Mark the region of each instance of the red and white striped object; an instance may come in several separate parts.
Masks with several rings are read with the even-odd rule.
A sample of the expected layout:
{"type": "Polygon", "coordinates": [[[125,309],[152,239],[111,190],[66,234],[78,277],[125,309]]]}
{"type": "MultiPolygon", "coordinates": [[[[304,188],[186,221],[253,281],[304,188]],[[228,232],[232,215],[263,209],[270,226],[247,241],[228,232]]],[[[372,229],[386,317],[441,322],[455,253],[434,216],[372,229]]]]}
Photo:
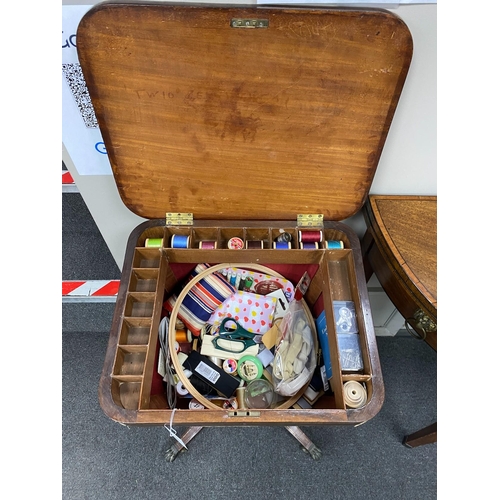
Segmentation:
{"type": "Polygon", "coordinates": [[[63,170],[62,171],[62,184],[74,184],[74,181],[69,171],[63,170]]]}
{"type": "Polygon", "coordinates": [[[73,300],[98,301],[108,300],[106,301],[116,300],[119,288],[120,280],[88,280],[86,281],[81,280],[77,281],[62,281],[62,295],[63,299],[73,300]]]}
{"type": "Polygon", "coordinates": [[[74,181],[74,180],[69,171],[65,170],[62,170],[62,192],[65,193],[78,193],[79,191],[74,181]]]}

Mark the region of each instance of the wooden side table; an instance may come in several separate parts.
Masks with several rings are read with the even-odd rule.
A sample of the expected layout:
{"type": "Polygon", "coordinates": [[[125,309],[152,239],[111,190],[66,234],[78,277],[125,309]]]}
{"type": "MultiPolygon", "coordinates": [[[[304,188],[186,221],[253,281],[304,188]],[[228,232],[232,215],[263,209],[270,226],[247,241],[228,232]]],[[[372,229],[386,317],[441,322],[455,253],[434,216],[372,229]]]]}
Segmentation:
{"type": "MultiPolygon", "coordinates": [[[[410,334],[424,340],[437,352],[437,196],[393,196],[371,195],[363,208],[363,214],[368,228],[362,241],[362,252],[367,283],[374,272],[388,296],[405,320],[405,325],[410,334]]],[[[403,443],[409,448],[437,441],[437,423],[427,427],[405,437],[403,443]]]]}

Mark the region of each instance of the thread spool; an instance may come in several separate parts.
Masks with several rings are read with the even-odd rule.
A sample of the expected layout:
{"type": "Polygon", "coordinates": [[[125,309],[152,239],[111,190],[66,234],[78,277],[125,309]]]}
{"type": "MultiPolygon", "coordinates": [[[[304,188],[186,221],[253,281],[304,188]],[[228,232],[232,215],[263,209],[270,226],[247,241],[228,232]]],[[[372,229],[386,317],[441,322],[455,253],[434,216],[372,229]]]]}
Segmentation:
{"type": "Polygon", "coordinates": [[[192,335],[190,331],[188,330],[176,330],[175,337],[176,342],[181,343],[190,343],[192,340],[192,335]]]}
{"type": "Polygon", "coordinates": [[[288,243],[292,241],[292,235],[289,233],[285,231],[286,232],[283,232],[277,237],[275,241],[277,242],[281,242],[288,243]]]}
{"type": "Polygon", "coordinates": [[[309,243],[316,242],[321,242],[323,239],[323,233],[320,229],[319,231],[299,231],[298,234],[299,238],[299,242],[309,243]]]}
{"type": "Polygon", "coordinates": [[[233,397],[226,400],[222,403],[222,408],[226,410],[237,410],[239,405],[238,404],[237,399],[234,397],[233,397]]]}
{"type": "Polygon", "coordinates": [[[337,240],[332,240],[328,241],[325,241],[324,244],[324,248],[327,249],[342,249],[344,248],[344,244],[343,241],[337,240]]]}
{"type": "Polygon", "coordinates": [[[184,249],[189,248],[190,239],[190,235],[178,235],[176,234],[172,236],[171,241],[171,248],[178,249],[184,249]]]}
{"type": "Polygon", "coordinates": [[[220,368],[222,368],[223,364],[222,359],[217,357],[211,356],[208,359],[213,363],[220,368]]]}
{"type": "Polygon", "coordinates": [[[200,241],[199,245],[199,249],[205,249],[209,250],[213,249],[217,249],[217,241],[214,241],[209,240],[205,241],[200,241]]]}
{"type": "Polygon", "coordinates": [[[194,410],[201,410],[206,408],[197,400],[193,398],[189,403],[189,409],[194,410]]]}
{"type": "Polygon", "coordinates": [[[160,248],[162,245],[163,239],[161,238],[146,238],[145,243],[145,247],[150,248],[160,248]]]}
{"type": "Polygon", "coordinates": [[[366,390],[359,382],[351,380],[344,383],[343,387],[344,397],[345,402],[348,407],[353,408],[359,408],[365,405],[367,401],[367,395],[366,390]]]}
{"type": "Polygon", "coordinates": [[[290,242],[280,241],[275,241],[277,242],[273,242],[273,248],[276,249],[282,250],[291,249],[291,244],[290,242]]]}
{"type": "Polygon", "coordinates": [[[223,362],[222,367],[225,373],[227,373],[231,375],[236,375],[237,371],[237,361],[234,359],[225,359],[223,362]]]}
{"type": "Polygon", "coordinates": [[[300,242],[300,248],[308,250],[317,249],[319,248],[318,243],[319,242],[300,242]]]}
{"type": "Polygon", "coordinates": [[[231,249],[243,249],[244,247],[244,243],[242,239],[238,237],[233,237],[229,239],[228,244],[228,248],[231,249]]]}
{"type": "Polygon", "coordinates": [[[249,249],[263,249],[264,247],[264,242],[261,240],[249,240],[251,241],[246,241],[246,248],[249,249]]]}
{"type": "Polygon", "coordinates": [[[247,409],[247,406],[245,400],[245,386],[241,386],[236,389],[236,397],[238,404],[238,408],[241,409],[247,409]]]}
{"type": "Polygon", "coordinates": [[[185,396],[189,394],[188,390],[185,388],[181,381],[179,381],[176,386],[176,389],[177,393],[181,396],[185,396]]]}

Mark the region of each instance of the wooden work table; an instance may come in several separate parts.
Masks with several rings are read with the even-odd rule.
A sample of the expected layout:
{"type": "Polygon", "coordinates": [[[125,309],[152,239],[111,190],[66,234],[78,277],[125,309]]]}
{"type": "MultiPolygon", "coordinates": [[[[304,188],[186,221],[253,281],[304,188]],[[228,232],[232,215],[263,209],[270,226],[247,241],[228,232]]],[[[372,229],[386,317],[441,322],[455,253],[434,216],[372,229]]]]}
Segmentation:
{"type": "MultiPolygon", "coordinates": [[[[363,261],[367,283],[374,272],[388,296],[405,319],[405,325],[409,333],[426,342],[437,352],[437,196],[397,196],[371,195],[363,208],[363,214],[368,228],[362,242],[363,261]]],[[[432,425],[404,438],[404,444],[413,447],[437,441],[437,423],[432,425]]]]}

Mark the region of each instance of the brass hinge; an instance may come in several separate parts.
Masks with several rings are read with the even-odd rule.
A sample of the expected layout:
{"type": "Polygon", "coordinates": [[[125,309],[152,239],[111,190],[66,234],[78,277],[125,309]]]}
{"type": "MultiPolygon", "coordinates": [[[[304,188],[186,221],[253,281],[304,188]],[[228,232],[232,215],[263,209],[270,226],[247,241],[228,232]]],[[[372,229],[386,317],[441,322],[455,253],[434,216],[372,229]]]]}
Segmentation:
{"type": "Polygon", "coordinates": [[[323,227],[323,218],[324,218],[323,214],[297,214],[297,227],[323,227]]]}
{"type": "Polygon", "coordinates": [[[193,213],[166,213],[166,225],[168,226],[177,225],[175,226],[184,225],[193,225],[193,213]]]}

